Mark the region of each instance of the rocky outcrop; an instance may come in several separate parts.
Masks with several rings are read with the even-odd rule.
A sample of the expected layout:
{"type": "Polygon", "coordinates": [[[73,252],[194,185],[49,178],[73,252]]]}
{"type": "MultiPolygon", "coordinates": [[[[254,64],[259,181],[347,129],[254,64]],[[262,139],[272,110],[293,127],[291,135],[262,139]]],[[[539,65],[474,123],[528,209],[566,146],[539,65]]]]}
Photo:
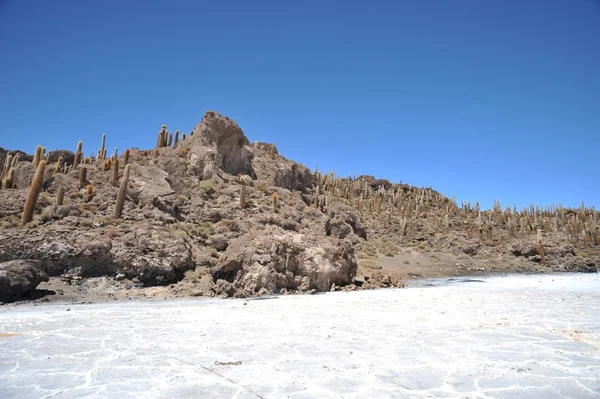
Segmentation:
{"type": "Polygon", "coordinates": [[[239,126],[232,120],[213,111],[207,111],[199,124],[194,129],[191,136],[186,138],[182,145],[189,153],[189,168],[199,179],[209,179],[220,169],[229,174],[233,175],[244,174],[255,177],[254,171],[252,167],[252,153],[248,145],[248,140],[239,126]]]}
{"type": "Polygon", "coordinates": [[[42,268],[40,262],[29,260],[14,260],[6,262],[0,263],[0,302],[9,302],[21,299],[25,295],[34,291],[39,284],[44,281],[48,281],[48,277],[42,268]]]}
{"type": "Polygon", "coordinates": [[[256,154],[253,164],[257,179],[264,184],[283,188],[290,190],[294,190],[305,191],[313,188],[313,179],[310,170],[305,166],[280,156],[271,144],[256,142],[253,147],[256,154]]]}
{"type": "Polygon", "coordinates": [[[224,280],[232,285],[237,291],[241,291],[246,295],[252,295],[261,292],[278,292],[282,289],[304,291],[314,289],[320,291],[330,290],[332,284],[341,285],[350,284],[356,273],[357,266],[351,245],[346,241],[315,237],[293,232],[285,232],[273,227],[257,232],[245,234],[232,242],[212,270],[212,274],[216,281],[224,280]]]}
{"type": "Polygon", "coordinates": [[[51,276],[57,276],[66,273],[82,277],[113,276],[121,272],[131,279],[135,278],[147,285],[164,285],[180,280],[184,272],[194,267],[189,246],[184,239],[173,234],[169,230],[156,228],[147,224],[139,223],[132,229],[123,229],[98,223],[90,229],[79,227],[77,231],[61,228],[22,230],[20,234],[8,236],[0,233],[2,244],[0,248],[0,261],[7,261],[15,259],[32,259],[51,276]]]}

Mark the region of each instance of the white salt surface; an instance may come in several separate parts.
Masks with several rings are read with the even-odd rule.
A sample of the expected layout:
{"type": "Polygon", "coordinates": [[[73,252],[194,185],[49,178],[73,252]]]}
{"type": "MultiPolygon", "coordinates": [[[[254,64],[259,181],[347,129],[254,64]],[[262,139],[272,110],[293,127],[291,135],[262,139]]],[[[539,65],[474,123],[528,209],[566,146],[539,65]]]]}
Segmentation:
{"type": "Polygon", "coordinates": [[[19,335],[0,338],[0,398],[243,398],[600,398],[600,274],[491,277],[478,282],[452,282],[440,286],[325,294],[313,296],[289,296],[258,300],[191,300],[138,301],[82,305],[64,304],[33,306],[0,307],[0,332],[19,335]]]}

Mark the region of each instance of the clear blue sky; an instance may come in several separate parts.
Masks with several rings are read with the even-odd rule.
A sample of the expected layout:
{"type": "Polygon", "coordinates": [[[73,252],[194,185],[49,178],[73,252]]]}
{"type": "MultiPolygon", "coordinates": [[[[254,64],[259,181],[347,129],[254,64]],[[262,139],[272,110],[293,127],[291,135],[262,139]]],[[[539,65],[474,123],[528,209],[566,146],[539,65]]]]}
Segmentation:
{"type": "Polygon", "coordinates": [[[582,200],[600,209],[600,0],[501,0],[293,1],[77,0],[0,0],[0,147],[33,151],[36,145],[75,150],[77,140],[83,140],[85,153],[97,152],[102,132],[106,132],[108,148],[153,147],[161,124],[189,133],[209,108],[237,120],[250,141],[274,142],[285,156],[321,170],[335,170],[339,175],[370,174],[419,186],[430,186],[460,201],[479,201],[488,208],[496,197],[505,205],[554,204],[577,207],[582,200]]]}

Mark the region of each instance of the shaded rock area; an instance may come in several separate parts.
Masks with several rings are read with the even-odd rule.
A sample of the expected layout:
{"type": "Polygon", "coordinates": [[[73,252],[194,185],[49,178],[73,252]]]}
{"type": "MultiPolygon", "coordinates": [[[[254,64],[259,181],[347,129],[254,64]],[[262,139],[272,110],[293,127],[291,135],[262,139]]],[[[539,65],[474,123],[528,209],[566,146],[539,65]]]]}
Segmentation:
{"type": "Polygon", "coordinates": [[[28,260],[14,260],[0,263],[0,302],[8,302],[16,300],[34,291],[39,284],[44,281],[48,281],[48,277],[41,266],[39,262],[28,260]]]}
{"type": "Polygon", "coordinates": [[[477,204],[459,204],[430,188],[419,188],[369,176],[345,177],[314,171],[281,155],[274,144],[250,143],[240,127],[230,119],[210,110],[186,138],[161,129],[156,148],[128,150],[129,173],[121,218],[115,218],[116,197],[124,175],[125,155],[118,153],[119,169],[114,174],[115,159],[97,159],[98,150],[84,143],[81,164],[73,169],[74,153],[64,150],[50,151],[33,221],[21,226],[21,216],[36,168],[31,154],[0,149],[0,168],[2,180],[8,178],[7,160],[19,154],[17,161],[11,163],[14,188],[0,189],[0,262],[6,265],[3,282],[6,301],[27,297],[36,287],[56,294],[45,299],[75,299],[88,295],[105,300],[139,295],[248,297],[269,294],[308,293],[402,286],[410,278],[472,274],[518,272],[597,271],[600,253],[598,244],[600,215],[595,209],[531,208],[518,211],[495,206],[493,210],[480,210],[477,204]],[[537,229],[543,236],[544,257],[538,252],[537,229]],[[57,195],[64,190],[63,204],[57,204],[57,195]]]}

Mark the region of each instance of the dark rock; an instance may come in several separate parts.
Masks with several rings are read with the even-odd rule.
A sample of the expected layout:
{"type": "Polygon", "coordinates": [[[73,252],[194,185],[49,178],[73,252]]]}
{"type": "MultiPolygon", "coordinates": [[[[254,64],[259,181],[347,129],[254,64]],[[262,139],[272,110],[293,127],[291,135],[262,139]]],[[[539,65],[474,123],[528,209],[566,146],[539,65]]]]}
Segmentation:
{"type": "Polygon", "coordinates": [[[1,263],[0,264],[0,302],[10,302],[20,299],[25,295],[34,291],[39,283],[49,280],[47,275],[41,266],[41,262],[30,260],[15,260],[1,263]]]}

